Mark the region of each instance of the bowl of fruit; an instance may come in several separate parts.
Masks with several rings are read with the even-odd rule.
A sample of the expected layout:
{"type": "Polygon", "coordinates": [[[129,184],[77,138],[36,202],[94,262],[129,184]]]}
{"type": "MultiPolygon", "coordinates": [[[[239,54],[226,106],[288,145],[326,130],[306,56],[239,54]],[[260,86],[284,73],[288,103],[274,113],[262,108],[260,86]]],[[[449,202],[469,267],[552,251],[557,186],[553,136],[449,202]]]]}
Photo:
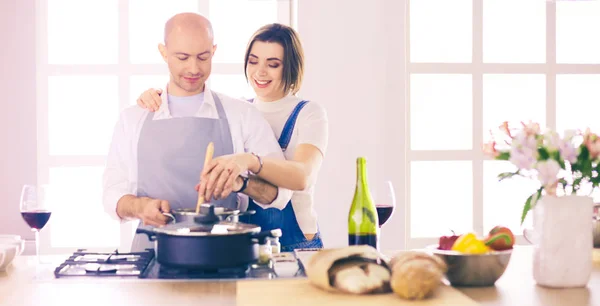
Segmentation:
{"type": "Polygon", "coordinates": [[[439,244],[428,247],[429,250],[444,260],[448,267],[446,277],[452,286],[493,286],[498,279],[502,276],[506,269],[510,260],[514,243],[514,236],[510,229],[500,226],[496,226],[489,232],[487,236],[481,239],[477,237],[474,233],[467,233],[459,235],[443,236],[439,238],[439,244]]]}

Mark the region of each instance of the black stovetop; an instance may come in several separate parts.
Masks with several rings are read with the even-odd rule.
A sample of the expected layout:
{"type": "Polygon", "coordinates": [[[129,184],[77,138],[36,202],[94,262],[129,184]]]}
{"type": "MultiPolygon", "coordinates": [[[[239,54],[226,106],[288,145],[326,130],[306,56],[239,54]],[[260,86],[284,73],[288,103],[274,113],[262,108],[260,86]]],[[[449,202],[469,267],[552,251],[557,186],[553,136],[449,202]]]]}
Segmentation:
{"type": "Polygon", "coordinates": [[[120,253],[116,251],[112,253],[105,253],[89,252],[85,250],[78,250],[54,270],[55,278],[74,277],[104,277],[158,279],[185,279],[230,280],[252,278],[257,279],[266,279],[286,277],[303,277],[304,273],[294,258],[290,259],[290,254],[284,254],[277,256],[267,265],[255,265],[213,270],[184,269],[171,267],[162,265],[156,261],[154,250],[150,249],[144,252],[134,253],[120,253]]]}

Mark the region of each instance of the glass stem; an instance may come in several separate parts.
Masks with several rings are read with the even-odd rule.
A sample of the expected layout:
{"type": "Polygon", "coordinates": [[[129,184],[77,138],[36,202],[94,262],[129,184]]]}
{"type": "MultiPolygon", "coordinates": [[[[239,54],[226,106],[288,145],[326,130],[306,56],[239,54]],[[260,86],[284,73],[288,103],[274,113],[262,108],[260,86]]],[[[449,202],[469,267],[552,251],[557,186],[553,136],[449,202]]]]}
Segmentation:
{"type": "Polygon", "coordinates": [[[40,256],[40,249],[39,234],[39,230],[35,229],[34,228],[35,236],[36,254],[36,256],[38,263],[41,263],[40,256]]]}
{"type": "Polygon", "coordinates": [[[376,240],[377,248],[375,248],[379,251],[381,251],[380,243],[381,231],[381,226],[378,226],[377,231],[377,242],[376,240]]]}

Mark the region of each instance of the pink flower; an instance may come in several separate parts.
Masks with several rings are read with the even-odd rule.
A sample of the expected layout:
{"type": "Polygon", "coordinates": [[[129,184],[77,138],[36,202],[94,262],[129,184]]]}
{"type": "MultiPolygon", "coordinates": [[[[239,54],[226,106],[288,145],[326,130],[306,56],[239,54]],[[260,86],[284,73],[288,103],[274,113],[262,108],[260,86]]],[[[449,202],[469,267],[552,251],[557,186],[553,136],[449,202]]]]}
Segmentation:
{"type": "Polygon", "coordinates": [[[508,136],[508,137],[513,138],[512,134],[511,133],[509,128],[508,121],[504,121],[502,125],[499,126],[499,128],[502,132],[508,136]]]}
{"type": "Polygon", "coordinates": [[[495,158],[496,156],[497,158],[500,154],[496,149],[496,143],[494,140],[483,145],[483,150],[484,154],[488,155],[495,158]]]}
{"type": "Polygon", "coordinates": [[[595,134],[590,132],[590,129],[588,128],[585,133],[584,136],[584,143],[590,153],[590,157],[591,159],[595,159],[599,157],[600,155],[600,138],[595,134]]]}
{"type": "Polygon", "coordinates": [[[511,145],[510,156],[510,162],[517,166],[520,169],[524,169],[528,170],[532,169],[537,161],[539,154],[537,150],[537,141],[534,135],[526,135],[525,131],[523,131],[514,137],[511,145]]]}
{"type": "Polygon", "coordinates": [[[577,160],[577,151],[576,149],[571,142],[565,141],[561,141],[561,143],[559,147],[559,151],[561,156],[563,160],[567,161],[572,164],[576,162],[577,160]]]}
{"type": "Polygon", "coordinates": [[[524,131],[526,135],[531,136],[536,135],[540,133],[540,127],[538,123],[535,123],[530,121],[527,123],[522,122],[523,127],[523,131],[524,131]]]}
{"type": "Polygon", "coordinates": [[[559,148],[561,144],[561,140],[559,134],[554,131],[549,130],[544,134],[543,143],[546,148],[550,151],[557,151],[559,148]]]}
{"type": "Polygon", "coordinates": [[[551,159],[546,160],[538,162],[535,167],[538,172],[538,178],[542,186],[546,188],[550,188],[556,184],[558,180],[558,174],[561,168],[557,161],[551,159]]]}

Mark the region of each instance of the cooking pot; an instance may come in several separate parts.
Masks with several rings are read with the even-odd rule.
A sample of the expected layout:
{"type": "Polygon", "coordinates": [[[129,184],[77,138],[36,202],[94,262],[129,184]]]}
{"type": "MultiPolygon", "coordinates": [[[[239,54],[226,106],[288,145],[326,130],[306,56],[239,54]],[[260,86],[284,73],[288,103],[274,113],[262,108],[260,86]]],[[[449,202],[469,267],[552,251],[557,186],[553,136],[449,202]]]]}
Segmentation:
{"type": "Polygon", "coordinates": [[[237,268],[246,267],[258,261],[259,251],[259,243],[264,244],[267,237],[281,237],[281,229],[262,231],[260,227],[256,225],[237,222],[222,221],[215,213],[215,207],[209,204],[201,204],[208,213],[195,216],[193,220],[171,223],[162,227],[146,228],[141,227],[137,229],[137,233],[147,234],[151,241],[156,241],[155,247],[157,261],[162,265],[180,268],[210,270],[226,268],[237,268]]]}
{"type": "MultiPolygon", "coordinates": [[[[196,216],[209,214],[208,209],[209,205],[202,205],[199,213],[196,213],[196,209],[192,208],[174,209],[167,213],[162,214],[172,219],[170,222],[178,222],[193,221],[196,216]]],[[[255,210],[249,210],[242,213],[240,210],[221,207],[215,207],[214,212],[220,219],[222,221],[239,222],[239,216],[255,214],[255,210]]]]}

